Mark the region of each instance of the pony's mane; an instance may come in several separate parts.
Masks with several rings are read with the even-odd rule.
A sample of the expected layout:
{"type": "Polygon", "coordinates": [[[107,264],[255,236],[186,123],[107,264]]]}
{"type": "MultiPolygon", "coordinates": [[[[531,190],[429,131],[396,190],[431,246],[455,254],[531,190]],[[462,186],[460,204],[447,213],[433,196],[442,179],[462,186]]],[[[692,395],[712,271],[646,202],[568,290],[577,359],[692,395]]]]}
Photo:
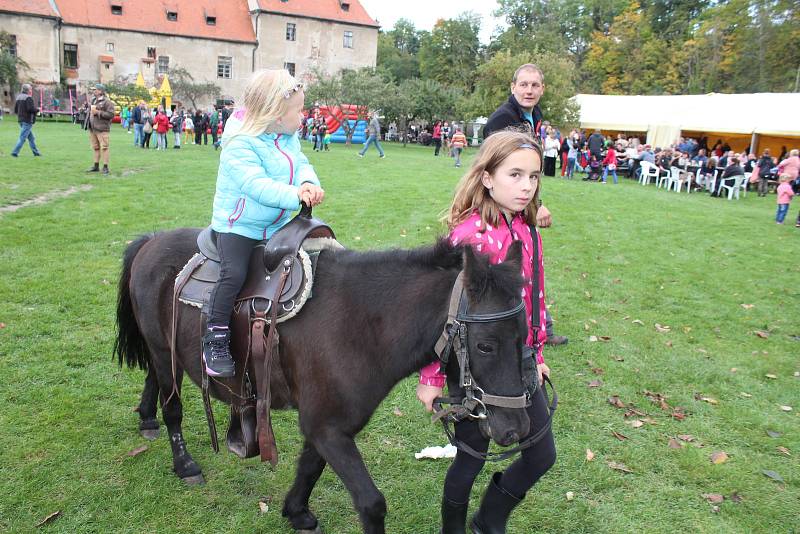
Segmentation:
{"type": "MultiPolygon", "coordinates": [[[[435,244],[411,249],[392,249],[376,251],[355,251],[347,250],[334,252],[340,264],[371,271],[375,268],[379,268],[384,276],[390,276],[394,273],[414,271],[461,270],[464,266],[464,245],[452,245],[448,238],[442,237],[435,244]]],[[[471,292],[475,298],[480,299],[488,291],[498,291],[512,298],[519,294],[523,281],[518,269],[506,263],[491,265],[487,256],[475,252],[472,277],[467,283],[471,292]]]]}

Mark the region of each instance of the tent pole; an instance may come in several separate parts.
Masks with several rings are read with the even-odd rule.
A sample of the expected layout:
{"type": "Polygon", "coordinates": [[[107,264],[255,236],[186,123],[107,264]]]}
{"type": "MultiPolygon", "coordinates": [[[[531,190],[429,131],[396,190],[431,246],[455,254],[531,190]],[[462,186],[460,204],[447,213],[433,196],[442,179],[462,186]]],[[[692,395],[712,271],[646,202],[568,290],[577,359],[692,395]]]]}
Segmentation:
{"type": "Polygon", "coordinates": [[[751,137],[750,149],[750,153],[757,154],[755,155],[759,154],[758,149],[759,134],[758,134],[754,132],[751,137]]]}

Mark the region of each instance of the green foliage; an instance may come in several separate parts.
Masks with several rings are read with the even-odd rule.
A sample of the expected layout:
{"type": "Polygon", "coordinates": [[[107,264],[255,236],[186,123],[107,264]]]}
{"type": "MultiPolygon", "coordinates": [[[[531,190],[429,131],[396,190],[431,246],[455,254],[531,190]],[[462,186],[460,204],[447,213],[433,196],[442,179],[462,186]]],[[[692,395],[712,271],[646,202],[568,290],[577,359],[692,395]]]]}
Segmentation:
{"type": "Polygon", "coordinates": [[[390,33],[380,33],[378,38],[377,59],[377,63],[382,71],[388,74],[387,78],[398,82],[419,76],[419,61],[418,56],[397,47],[394,36],[390,33]]]}
{"type": "Polygon", "coordinates": [[[467,12],[453,19],[439,20],[434,27],[429,37],[422,41],[419,51],[419,63],[421,78],[435,80],[445,84],[461,87],[471,91],[474,82],[473,73],[478,63],[481,49],[478,35],[480,30],[480,19],[475,13],[467,12]]]}
{"type": "Polygon", "coordinates": [[[0,87],[8,86],[12,93],[17,92],[20,78],[20,71],[28,69],[29,65],[17,55],[12,55],[11,48],[15,43],[11,35],[4,30],[0,30],[0,87]]]}
{"type": "Polygon", "coordinates": [[[221,94],[221,88],[217,85],[211,82],[196,82],[191,74],[184,68],[176,66],[170,69],[169,76],[169,80],[173,93],[173,99],[182,100],[188,99],[191,103],[191,108],[197,108],[197,101],[207,97],[218,98],[221,94]]]}
{"type": "Polygon", "coordinates": [[[134,84],[116,83],[106,83],[106,92],[113,101],[120,105],[124,105],[140,101],[150,102],[151,98],[149,91],[145,88],[134,84]]]}

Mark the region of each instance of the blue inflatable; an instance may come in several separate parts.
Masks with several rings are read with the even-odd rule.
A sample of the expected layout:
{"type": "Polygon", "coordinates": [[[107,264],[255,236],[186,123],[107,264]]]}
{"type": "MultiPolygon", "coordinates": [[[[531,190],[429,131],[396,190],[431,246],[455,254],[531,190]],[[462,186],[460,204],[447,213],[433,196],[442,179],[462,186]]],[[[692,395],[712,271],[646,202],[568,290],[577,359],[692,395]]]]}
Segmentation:
{"type": "MultiPolygon", "coordinates": [[[[357,144],[362,144],[366,141],[367,135],[366,131],[367,127],[367,122],[363,120],[349,120],[348,122],[351,128],[355,128],[352,139],[352,143],[357,144]]],[[[346,143],[346,135],[344,127],[339,127],[336,131],[331,134],[331,141],[337,143],[346,143]]]]}

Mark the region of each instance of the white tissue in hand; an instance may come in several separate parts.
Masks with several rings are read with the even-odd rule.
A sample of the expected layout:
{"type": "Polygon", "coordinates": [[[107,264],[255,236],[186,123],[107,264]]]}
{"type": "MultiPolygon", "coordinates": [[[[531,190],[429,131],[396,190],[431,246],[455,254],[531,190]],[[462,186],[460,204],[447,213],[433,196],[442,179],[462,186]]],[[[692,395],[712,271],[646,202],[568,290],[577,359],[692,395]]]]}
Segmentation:
{"type": "Polygon", "coordinates": [[[446,458],[453,458],[456,456],[457,448],[450,444],[443,447],[437,446],[426,447],[414,455],[417,460],[425,458],[435,459],[446,458]]]}

